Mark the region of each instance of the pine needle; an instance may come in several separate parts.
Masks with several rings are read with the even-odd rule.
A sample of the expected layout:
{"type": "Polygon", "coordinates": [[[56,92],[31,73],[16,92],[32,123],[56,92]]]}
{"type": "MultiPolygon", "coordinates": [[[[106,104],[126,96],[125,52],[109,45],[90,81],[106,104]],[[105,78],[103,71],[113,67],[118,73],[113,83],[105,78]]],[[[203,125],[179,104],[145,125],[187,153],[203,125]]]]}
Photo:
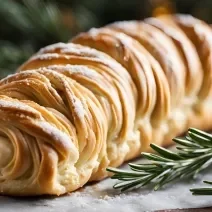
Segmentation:
{"type": "MultiPolygon", "coordinates": [[[[183,138],[174,138],[173,141],[178,144],[177,149],[177,153],[158,146],[154,144],[150,145],[152,149],[156,152],[156,154],[148,153],[141,153],[150,162],[142,164],[138,164],[130,163],[129,166],[132,171],[110,168],[106,170],[115,174],[111,178],[120,180],[114,185],[114,189],[119,189],[122,191],[139,188],[149,184],[154,186],[154,190],[157,190],[163,187],[163,186],[176,180],[187,178],[195,177],[198,173],[209,166],[212,162],[212,135],[194,128],[189,128],[187,135],[183,138]]],[[[195,195],[212,195],[212,188],[197,188],[189,190],[195,195]]],[[[208,184],[212,184],[212,182],[208,181],[203,181],[208,184]]]]}

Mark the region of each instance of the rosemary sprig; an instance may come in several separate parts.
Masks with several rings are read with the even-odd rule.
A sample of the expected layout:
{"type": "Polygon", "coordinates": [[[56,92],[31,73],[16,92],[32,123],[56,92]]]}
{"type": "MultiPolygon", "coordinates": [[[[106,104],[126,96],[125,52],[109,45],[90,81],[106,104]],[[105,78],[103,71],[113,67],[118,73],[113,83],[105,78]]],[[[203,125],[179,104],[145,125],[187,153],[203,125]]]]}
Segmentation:
{"type": "MultiPolygon", "coordinates": [[[[166,149],[158,146],[154,144],[150,144],[151,148],[156,152],[156,154],[148,153],[142,153],[143,156],[151,162],[149,163],[138,164],[130,163],[128,164],[131,170],[131,171],[114,168],[108,168],[106,170],[115,174],[110,178],[120,180],[113,187],[122,191],[139,188],[149,184],[154,184],[154,190],[158,190],[166,184],[178,179],[186,178],[191,177],[195,178],[198,173],[202,170],[209,166],[212,162],[212,135],[210,134],[194,128],[190,128],[188,131],[186,136],[182,138],[174,138],[173,140],[177,145],[177,151],[175,152],[166,149]]],[[[196,195],[208,194],[212,194],[212,188],[196,188],[191,190],[191,192],[196,195]]],[[[205,181],[205,183],[212,184],[212,182],[205,181]]]]}
{"type": "MultiPolygon", "coordinates": [[[[206,188],[195,188],[189,190],[191,191],[193,195],[212,195],[212,188],[204,187],[206,188]]],[[[212,182],[210,181],[202,181],[206,184],[208,184],[212,185],[212,182]]]]}

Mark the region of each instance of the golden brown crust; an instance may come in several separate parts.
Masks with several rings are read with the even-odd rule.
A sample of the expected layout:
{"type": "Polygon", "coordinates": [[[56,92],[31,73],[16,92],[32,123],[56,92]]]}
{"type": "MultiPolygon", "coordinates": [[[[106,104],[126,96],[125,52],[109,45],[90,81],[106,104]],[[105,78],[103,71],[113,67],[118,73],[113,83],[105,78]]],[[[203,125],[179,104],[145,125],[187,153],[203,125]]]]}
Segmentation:
{"type": "Polygon", "coordinates": [[[191,16],[186,16],[180,15],[182,16],[174,16],[173,19],[186,34],[191,41],[192,41],[195,46],[202,64],[203,70],[204,71],[203,78],[202,86],[200,91],[199,96],[201,100],[205,100],[211,96],[212,80],[212,40],[211,35],[212,31],[211,27],[202,21],[195,18],[191,16]]]}
{"type": "Polygon", "coordinates": [[[140,21],[118,22],[99,29],[93,29],[76,37],[69,43],[60,43],[51,45],[42,49],[19,68],[17,73],[0,80],[0,190],[1,194],[18,195],[34,195],[49,194],[60,195],[78,189],[89,181],[99,180],[107,176],[106,168],[110,166],[117,167],[125,161],[132,159],[139,155],[141,151],[151,151],[148,145],[152,142],[162,146],[170,145],[172,138],[185,132],[189,126],[205,130],[212,129],[211,117],[212,111],[211,107],[212,99],[211,94],[212,64],[211,60],[212,50],[212,32],[209,26],[201,21],[187,16],[166,16],[151,18],[140,21]]]}
{"type": "Polygon", "coordinates": [[[195,46],[192,42],[187,36],[174,21],[173,16],[169,16],[167,15],[165,16],[161,16],[156,19],[157,18],[149,18],[144,20],[145,22],[146,23],[160,30],[172,39],[180,54],[184,64],[185,64],[186,70],[186,75],[185,88],[186,96],[198,95],[197,94],[197,93],[200,89],[201,84],[202,86],[203,73],[203,69],[197,50],[196,51],[195,46]],[[196,80],[197,76],[199,78],[198,83],[196,80]]]}

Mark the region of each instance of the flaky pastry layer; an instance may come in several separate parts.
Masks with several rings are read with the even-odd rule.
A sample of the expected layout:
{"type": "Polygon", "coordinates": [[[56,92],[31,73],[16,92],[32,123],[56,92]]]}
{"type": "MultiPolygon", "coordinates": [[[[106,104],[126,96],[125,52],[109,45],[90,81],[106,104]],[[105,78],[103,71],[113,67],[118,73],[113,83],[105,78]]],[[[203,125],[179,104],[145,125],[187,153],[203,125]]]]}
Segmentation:
{"type": "Polygon", "coordinates": [[[194,127],[204,130],[212,129],[212,96],[211,92],[212,82],[212,29],[205,23],[191,16],[179,15],[171,16],[167,15],[154,18],[150,18],[140,21],[117,22],[98,29],[93,29],[74,38],[68,43],[59,43],[48,46],[42,49],[21,66],[16,73],[5,78],[0,81],[0,193],[10,195],[37,195],[48,194],[59,195],[76,190],[84,185],[89,181],[98,181],[108,176],[107,167],[117,167],[127,161],[136,157],[143,151],[150,151],[149,144],[153,143],[163,146],[172,145],[172,138],[183,133],[190,127],[194,127]]]}

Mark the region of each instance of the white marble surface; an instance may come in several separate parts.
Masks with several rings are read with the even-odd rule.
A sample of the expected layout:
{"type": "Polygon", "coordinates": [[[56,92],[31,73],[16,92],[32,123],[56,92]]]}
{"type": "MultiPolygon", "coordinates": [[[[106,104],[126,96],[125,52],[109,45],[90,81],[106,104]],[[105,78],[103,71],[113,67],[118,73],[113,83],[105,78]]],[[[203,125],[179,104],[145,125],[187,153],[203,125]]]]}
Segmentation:
{"type": "Polygon", "coordinates": [[[0,197],[0,212],[41,212],[91,212],[95,211],[108,212],[132,212],[151,211],[163,209],[190,208],[212,206],[212,196],[193,196],[188,189],[192,187],[204,186],[201,179],[208,180],[212,180],[212,171],[209,170],[201,175],[196,180],[176,182],[166,187],[159,191],[155,192],[150,189],[142,189],[135,191],[120,194],[118,191],[113,189],[112,186],[115,181],[110,179],[107,179],[101,182],[91,185],[89,185],[78,191],[65,196],[54,198],[50,197],[34,198],[22,198],[0,197]]]}

